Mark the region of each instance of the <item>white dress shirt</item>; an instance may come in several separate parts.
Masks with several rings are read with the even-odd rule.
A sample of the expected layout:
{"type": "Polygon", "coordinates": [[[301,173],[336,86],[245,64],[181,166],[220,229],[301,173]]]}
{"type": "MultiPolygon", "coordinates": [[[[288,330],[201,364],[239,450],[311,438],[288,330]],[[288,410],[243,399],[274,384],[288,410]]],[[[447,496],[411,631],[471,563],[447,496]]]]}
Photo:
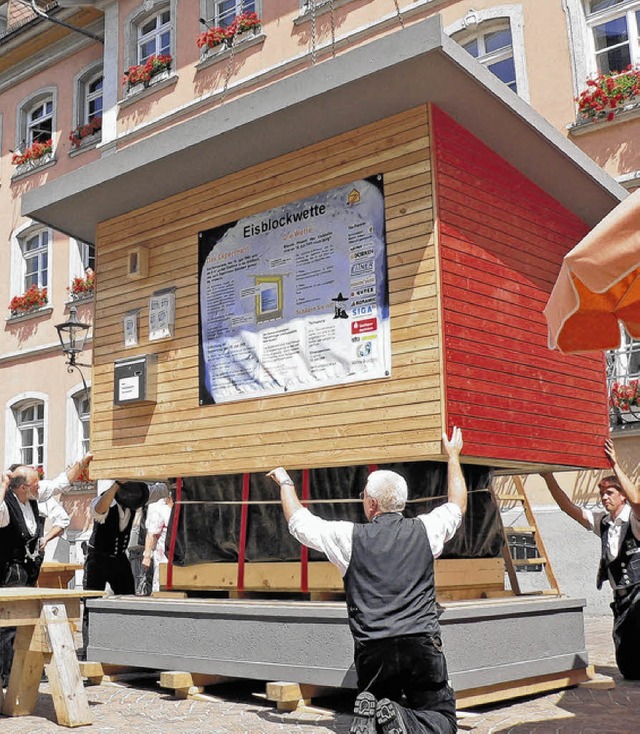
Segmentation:
{"type": "MultiPolygon", "coordinates": [[[[60,493],[69,487],[70,483],[68,478],[66,472],[61,472],[57,477],[51,480],[42,479],[39,482],[37,502],[47,502],[55,493],[60,493]]],[[[36,521],[30,506],[29,501],[25,505],[19,503],[29,530],[31,533],[35,532],[36,526],[36,521]]],[[[9,511],[4,500],[0,505],[0,528],[7,527],[10,521],[9,511]]],[[[13,491],[8,489],[6,491],[13,491]]]]}
{"type": "MultiPolygon", "coordinates": [[[[346,574],[351,558],[354,523],[349,521],[327,521],[315,515],[304,507],[294,512],[289,521],[289,531],[302,544],[324,553],[330,562],[337,566],[342,576],[346,574]]],[[[451,539],[462,522],[462,513],[457,504],[445,503],[428,513],[416,516],[425,526],[434,558],[441,555],[445,541],[451,539]]]]}
{"type": "Polygon", "coordinates": [[[616,519],[611,518],[609,514],[603,511],[593,512],[587,509],[582,510],[584,516],[589,523],[591,530],[600,537],[601,534],[602,520],[609,524],[608,540],[608,550],[612,559],[618,556],[621,539],[621,528],[623,523],[630,523],[634,536],[640,540],[640,519],[632,513],[630,505],[624,504],[616,519]]]}

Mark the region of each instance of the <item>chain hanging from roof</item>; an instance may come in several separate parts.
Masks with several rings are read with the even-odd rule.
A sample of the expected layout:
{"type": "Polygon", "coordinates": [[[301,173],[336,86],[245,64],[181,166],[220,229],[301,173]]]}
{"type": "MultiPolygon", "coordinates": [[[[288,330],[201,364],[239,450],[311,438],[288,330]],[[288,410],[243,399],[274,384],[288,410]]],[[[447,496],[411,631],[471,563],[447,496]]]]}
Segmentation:
{"type": "MultiPolygon", "coordinates": [[[[223,88],[220,99],[221,104],[223,104],[226,97],[233,65],[236,42],[235,43],[236,33],[231,36],[230,50],[226,67],[223,88]]],[[[242,15],[244,12],[244,4],[245,0],[240,0],[240,6],[238,15],[242,15]]]]}
{"type": "Polygon", "coordinates": [[[404,29],[405,27],[404,19],[399,5],[399,0],[394,0],[394,3],[398,20],[402,28],[404,29]]]}
{"type": "MultiPolygon", "coordinates": [[[[317,9],[316,0],[309,0],[308,7],[310,13],[311,35],[311,64],[315,65],[317,58],[317,9]]],[[[332,58],[336,57],[335,23],[334,0],[323,0],[321,4],[327,4],[329,8],[331,35],[331,46],[332,58]]]]}

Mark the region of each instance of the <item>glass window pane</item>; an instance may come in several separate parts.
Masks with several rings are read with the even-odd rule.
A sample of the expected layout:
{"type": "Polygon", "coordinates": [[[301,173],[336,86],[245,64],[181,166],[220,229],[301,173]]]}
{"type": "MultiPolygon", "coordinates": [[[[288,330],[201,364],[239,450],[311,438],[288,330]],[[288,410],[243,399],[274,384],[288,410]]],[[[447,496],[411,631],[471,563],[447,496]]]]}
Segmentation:
{"type": "Polygon", "coordinates": [[[478,41],[479,40],[475,39],[461,47],[474,57],[478,58],[479,52],[478,41]]]}
{"type": "Polygon", "coordinates": [[[28,465],[33,465],[33,449],[30,447],[26,447],[21,449],[21,463],[28,465]]]}
{"type": "Polygon", "coordinates": [[[631,62],[630,55],[630,50],[628,46],[623,46],[597,55],[597,64],[599,72],[606,73],[618,72],[627,68],[631,62]]]}
{"type": "Polygon", "coordinates": [[[605,9],[614,7],[620,5],[628,0],[589,0],[589,12],[594,13],[605,9]]]}
{"type": "Polygon", "coordinates": [[[23,249],[24,252],[31,252],[40,249],[42,246],[40,234],[30,237],[24,244],[23,249]]]}
{"type": "Polygon", "coordinates": [[[160,17],[160,22],[164,25],[169,23],[170,21],[170,11],[168,10],[162,13],[160,17]]]}
{"type": "Polygon", "coordinates": [[[32,405],[21,410],[19,416],[19,423],[24,424],[24,423],[33,421],[34,417],[34,406],[32,405]]]}
{"type": "Polygon", "coordinates": [[[600,25],[594,26],[593,30],[595,47],[596,51],[598,51],[620,44],[628,42],[628,34],[626,17],[623,16],[612,20],[600,25]]]}
{"type": "Polygon", "coordinates": [[[140,26],[139,31],[139,36],[143,36],[154,31],[156,29],[158,18],[154,17],[140,26]]]}
{"type": "Polygon", "coordinates": [[[140,63],[145,62],[148,58],[156,53],[156,39],[154,38],[140,45],[140,63]]]}
{"type": "Polygon", "coordinates": [[[486,53],[494,52],[500,49],[509,48],[512,43],[511,34],[509,29],[503,29],[495,32],[486,34],[485,37],[485,49],[486,53]]]}
{"type": "Polygon", "coordinates": [[[43,420],[44,418],[44,404],[39,402],[36,406],[36,415],[38,420],[43,420]]]}
{"type": "Polygon", "coordinates": [[[170,53],[171,35],[169,31],[163,32],[160,37],[159,53],[167,55],[170,53]]]}
{"type": "Polygon", "coordinates": [[[515,68],[513,58],[509,58],[490,65],[487,68],[504,83],[510,86],[515,83],[515,68]]]}

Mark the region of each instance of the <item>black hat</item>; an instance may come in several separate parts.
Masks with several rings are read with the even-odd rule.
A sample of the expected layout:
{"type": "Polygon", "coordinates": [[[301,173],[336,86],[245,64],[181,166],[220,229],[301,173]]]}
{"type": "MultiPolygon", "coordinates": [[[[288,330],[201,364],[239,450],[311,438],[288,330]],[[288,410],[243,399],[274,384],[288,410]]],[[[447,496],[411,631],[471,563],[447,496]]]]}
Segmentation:
{"type": "Polygon", "coordinates": [[[149,490],[148,486],[145,482],[133,481],[128,481],[122,483],[118,482],[118,488],[115,497],[116,502],[124,508],[135,510],[147,504],[149,497],[149,490]]]}

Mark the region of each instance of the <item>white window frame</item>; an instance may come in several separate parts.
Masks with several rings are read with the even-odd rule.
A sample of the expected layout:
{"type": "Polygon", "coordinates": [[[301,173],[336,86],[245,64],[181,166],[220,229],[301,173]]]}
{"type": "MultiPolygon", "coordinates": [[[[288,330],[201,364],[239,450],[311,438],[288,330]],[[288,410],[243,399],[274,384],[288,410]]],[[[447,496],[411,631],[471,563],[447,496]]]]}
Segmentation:
{"type": "Polygon", "coordinates": [[[138,64],[144,64],[149,57],[156,55],[164,55],[171,54],[173,29],[170,8],[167,6],[154,13],[137,24],[136,56],[138,64]],[[157,21],[155,27],[151,30],[143,34],[142,31],[142,26],[153,20],[157,21]],[[154,43],[154,51],[151,53],[143,54],[142,47],[150,42],[154,43]],[[168,48],[162,47],[162,36],[169,33],[169,41],[168,48]],[[168,13],[170,15],[166,21],[162,21],[162,16],[168,13]]]}
{"type": "MultiPolygon", "coordinates": [[[[227,18],[220,19],[218,5],[225,0],[201,0],[201,17],[205,19],[211,25],[226,27],[232,23],[234,18],[241,13],[241,0],[234,0],[235,6],[233,15],[229,14],[227,18]],[[226,24],[223,26],[221,20],[226,24]]],[[[260,18],[261,12],[259,0],[245,0],[244,5],[243,12],[256,12],[260,18]],[[249,8],[249,2],[254,6],[249,8]]]]}
{"type": "Polygon", "coordinates": [[[21,238],[20,242],[22,258],[24,263],[23,280],[23,292],[25,292],[34,285],[40,289],[50,287],[49,275],[50,231],[46,228],[41,228],[36,230],[27,237],[21,238]],[[28,251],[25,248],[26,244],[35,241],[35,247],[28,251]],[[36,266],[30,273],[30,265],[35,262],[36,266]]]}
{"type": "Polygon", "coordinates": [[[515,78],[518,96],[527,102],[530,102],[530,92],[526,68],[527,70],[524,34],[524,15],[522,6],[514,4],[496,6],[482,10],[471,10],[464,16],[445,28],[445,32],[449,37],[467,30],[470,36],[473,34],[472,25],[479,33],[483,33],[482,24],[497,25],[502,22],[509,25],[512,41],[512,54],[515,70],[515,78]]]}
{"type": "MultiPolygon", "coordinates": [[[[95,246],[77,239],[70,238],[69,243],[69,267],[70,281],[75,277],[85,277],[86,269],[89,265],[85,260],[85,248],[94,248],[94,266],[95,264],[95,246]]],[[[91,266],[94,271],[95,267],[91,266]]]]}
{"type": "Polygon", "coordinates": [[[76,126],[86,124],[90,121],[88,107],[90,97],[96,98],[102,96],[103,103],[101,117],[104,113],[104,80],[103,65],[101,61],[89,66],[82,70],[74,79],[74,87],[73,118],[76,126]],[[88,90],[91,84],[99,78],[102,78],[103,84],[99,94],[91,95],[88,90]]]}
{"type": "MultiPolygon", "coordinates": [[[[626,11],[640,10],[640,0],[627,0],[627,4],[602,11],[588,18],[586,0],[563,0],[565,6],[571,59],[572,63],[574,97],[578,96],[585,88],[587,79],[597,76],[597,65],[595,55],[595,46],[591,26],[610,18],[617,17],[626,11]]],[[[636,61],[640,63],[640,40],[638,45],[636,61]]]]}
{"type": "MultiPolygon", "coordinates": [[[[593,33],[593,28],[609,21],[625,16],[627,21],[627,29],[629,36],[629,44],[630,63],[634,65],[640,64],[640,29],[636,14],[640,9],[640,0],[628,0],[616,6],[589,15],[587,11],[588,5],[588,0],[584,0],[585,22],[588,30],[589,48],[593,73],[598,73],[598,51],[596,51],[593,33]]],[[[619,69],[615,71],[622,71],[625,69],[619,69]]]]}
{"type": "MultiPolygon", "coordinates": [[[[67,417],[66,426],[66,440],[65,444],[66,448],[66,464],[69,465],[74,463],[87,453],[83,447],[84,434],[83,427],[83,421],[79,414],[77,406],[77,400],[85,397],[85,390],[83,384],[75,384],[66,394],[67,417]]],[[[91,382],[87,380],[87,386],[89,394],[89,407],[91,403],[91,382]]]]}
{"type": "Polygon", "coordinates": [[[127,16],[124,26],[124,70],[139,63],[138,29],[152,17],[169,10],[170,14],[170,54],[173,60],[173,69],[175,69],[176,55],[176,44],[178,17],[177,8],[177,0],[168,0],[168,2],[158,3],[149,9],[145,8],[146,3],[140,5],[127,16]]]}
{"type": "Polygon", "coordinates": [[[32,140],[29,137],[29,116],[39,105],[51,100],[52,108],[50,117],[52,128],[51,138],[55,141],[55,135],[57,128],[57,87],[49,87],[38,90],[21,101],[17,108],[16,131],[15,143],[14,150],[24,152],[25,148],[31,145],[32,140]]]}
{"type": "Polygon", "coordinates": [[[46,230],[48,234],[47,253],[47,272],[48,306],[51,305],[53,267],[52,254],[53,238],[54,234],[52,229],[31,221],[14,230],[11,236],[11,297],[24,294],[25,290],[26,263],[23,251],[23,243],[38,233],[46,230]]]}
{"type": "Polygon", "coordinates": [[[5,466],[22,462],[21,451],[22,445],[17,418],[17,411],[31,403],[43,403],[43,460],[42,465],[46,476],[47,470],[48,450],[49,438],[48,431],[49,397],[46,393],[32,391],[22,393],[11,398],[7,403],[5,409],[5,466]]]}

